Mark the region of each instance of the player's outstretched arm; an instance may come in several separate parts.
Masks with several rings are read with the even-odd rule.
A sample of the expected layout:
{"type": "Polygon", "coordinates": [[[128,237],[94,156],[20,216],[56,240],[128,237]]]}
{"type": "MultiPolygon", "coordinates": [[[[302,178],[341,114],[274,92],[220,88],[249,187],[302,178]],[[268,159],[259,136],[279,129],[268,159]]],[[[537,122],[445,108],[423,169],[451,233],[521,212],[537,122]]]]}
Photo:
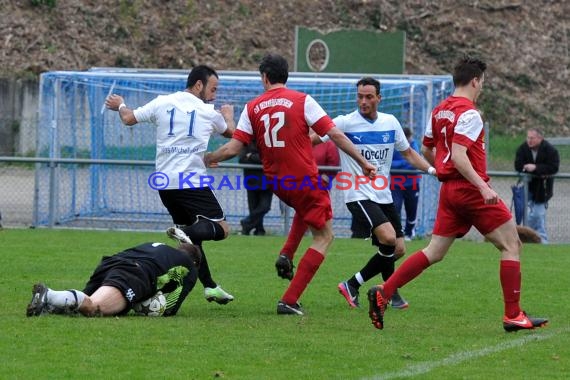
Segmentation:
{"type": "Polygon", "coordinates": [[[213,152],[206,153],[204,157],[204,162],[207,167],[217,167],[218,163],[229,159],[234,157],[239,154],[244,145],[242,142],[234,138],[231,139],[231,140],[213,152]]]}
{"type": "Polygon", "coordinates": [[[336,144],[338,148],[342,150],[355,160],[363,170],[363,174],[371,178],[376,177],[377,168],[373,165],[368,162],[358,151],[354,145],[344,134],[339,128],[334,127],[328,131],[327,134],[332,141],[336,144]]]}
{"type": "Polygon", "coordinates": [[[232,137],[236,127],[234,117],[234,109],[233,105],[225,104],[221,106],[220,112],[224,119],[227,125],[227,129],[226,130],[222,135],[225,137],[230,138],[232,137]]]}
{"type": "Polygon", "coordinates": [[[113,94],[108,96],[105,100],[105,105],[108,109],[119,112],[119,115],[123,124],[130,126],[137,123],[133,110],[129,108],[125,105],[123,97],[119,95],[113,94]]]}
{"type": "Polygon", "coordinates": [[[435,169],[428,161],[421,156],[414,150],[411,147],[406,150],[399,153],[404,157],[404,159],[417,169],[421,170],[428,173],[432,175],[436,175],[435,169]]]}

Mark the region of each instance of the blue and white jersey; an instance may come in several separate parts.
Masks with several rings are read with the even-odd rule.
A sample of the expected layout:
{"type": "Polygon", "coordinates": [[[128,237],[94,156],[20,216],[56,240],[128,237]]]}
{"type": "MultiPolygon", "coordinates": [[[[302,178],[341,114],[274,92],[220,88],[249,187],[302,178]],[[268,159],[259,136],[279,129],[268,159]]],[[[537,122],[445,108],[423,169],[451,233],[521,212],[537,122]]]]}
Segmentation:
{"type": "Polygon", "coordinates": [[[370,200],[382,204],[393,203],[389,182],[390,178],[390,171],[394,150],[403,151],[410,147],[399,122],[393,115],[379,112],[376,120],[365,119],[358,110],[349,114],[339,116],[334,119],[335,125],[344,132],[364,158],[377,167],[377,176],[373,183],[358,184],[355,177],[363,175],[361,167],[348,155],[340,149],[341,169],[340,174],[344,180],[350,179],[351,183],[350,187],[343,185],[345,203],[361,200],[370,200]]]}
{"type": "MultiPolygon", "coordinates": [[[[167,95],[160,95],[145,105],[133,111],[137,122],[150,122],[157,126],[156,171],[166,174],[169,182],[165,189],[179,189],[179,177],[196,187],[204,186],[199,179],[207,173],[203,158],[204,154],[207,149],[210,137],[215,134],[222,134],[227,130],[227,125],[221,114],[215,110],[213,104],[207,104],[197,97],[185,90],[167,95]]],[[[183,184],[183,188],[189,188],[188,184],[183,184]]]]}

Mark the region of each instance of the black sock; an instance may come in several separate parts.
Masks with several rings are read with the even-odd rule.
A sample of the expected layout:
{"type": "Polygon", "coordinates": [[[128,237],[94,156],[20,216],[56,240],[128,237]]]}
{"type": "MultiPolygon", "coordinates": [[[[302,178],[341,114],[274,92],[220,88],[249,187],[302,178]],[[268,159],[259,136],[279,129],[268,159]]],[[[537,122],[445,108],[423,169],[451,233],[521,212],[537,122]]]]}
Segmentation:
{"type": "Polygon", "coordinates": [[[212,278],[211,273],[209,268],[206,256],[201,244],[198,244],[199,247],[202,253],[201,265],[198,271],[198,277],[200,281],[204,287],[214,288],[217,286],[216,282],[212,278]]]}
{"type": "Polygon", "coordinates": [[[387,245],[383,244],[379,244],[379,248],[378,255],[385,258],[382,263],[380,271],[382,275],[383,280],[385,281],[394,273],[395,265],[394,266],[395,260],[395,256],[394,254],[395,250],[395,246],[387,245]]]}
{"type": "Polygon", "coordinates": [[[190,238],[194,244],[200,245],[203,241],[214,240],[216,241],[224,239],[224,231],[220,224],[216,222],[206,219],[199,219],[199,221],[189,226],[182,227],[182,229],[190,238]]]}

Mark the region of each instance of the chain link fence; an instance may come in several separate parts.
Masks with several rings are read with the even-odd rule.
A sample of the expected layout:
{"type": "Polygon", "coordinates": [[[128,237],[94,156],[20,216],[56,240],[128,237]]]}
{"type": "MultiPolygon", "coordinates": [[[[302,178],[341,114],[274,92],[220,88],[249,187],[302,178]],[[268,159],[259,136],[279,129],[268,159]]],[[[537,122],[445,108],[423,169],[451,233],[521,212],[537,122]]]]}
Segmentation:
{"type": "MultiPolygon", "coordinates": [[[[66,171],[71,166],[81,166],[75,178],[78,186],[89,187],[86,182],[90,165],[85,162],[74,164],[66,162],[55,164],[33,158],[4,157],[0,157],[0,211],[2,215],[1,223],[5,227],[34,227],[41,221],[40,225],[51,227],[62,226],[80,228],[163,230],[171,224],[170,216],[162,206],[156,191],[149,191],[154,202],[144,201],[144,205],[154,204],[156,209],[150,213],[146,210],[144,219],[133,209],[133,213],[123,213],[115,216],[106,212],[104,216],[92,215],[82,215],[77,209],[77,216],[70,221],[58,217],[57,204],[50,205],[49,201],[55,199],[55,195],[49,192],[71,193],[68,188],[71,184],[60,178],[56,184],[50,184],[49,174],[38,176],[38,168],[52,168],[66,171]],[[39,215],[43,212],[47,214],[47,219],[42,220],[39,215]],[[37,197],[43,192],[47,192],[41,200],[37,197]]],[[[561,174],[556,177],[553,197],[549,203],[547,214],[547,229],[551,243],[570,243],[570,230],[567,225],[570,213],[570,175],[561,174]]],[[[239,231],[240,227],[239,221],[247,215],[247,197],[245,188],[231,190],[227,188],[217,192],[221,202],[227,213],[228,220],[233,229],[239,231]]],[[[336,236],[343,237],[350,236],[350,215],[345,206],[342,191],[332,186],[331,196],[335,218],[333,224],[336,236]]],[[[292,216],[289,209],[282,206],[275,196],[270,210],[265,219],[266,228],[270,234],[282,235],[286,233],[292,216]]],[[[518,180],[518,173],[490,171],[491,181],[493,187],[510,208],[512,196],[511,188],[518,180]]],[[[137,176],[145,178],[154,171],[152,163],[144,164],[137,165],[109,167],[108,174],[119,176],[125,181],[137,176]]],[[[437,191],[426,184],[432,178],[423,178],[422,183],[426,193],[420,202],[420,207],[436,207],[437,191]],[[433,199],[428,203],[429,196],[433,199]]],[[[229,177],[238,178],[242,171],[239,164],[231,164],[213,171],[229,177]]],[[[484,239],[476,230],[472,230],[465,238],[476,240],[484,239]]],[[[138,201],[131,199],[130,194],[124,194],[124,202],[132,202],[135,208],[138,201]]],[[[433,221],[424,227],[422,234],[429,234],[433,221]]]]}

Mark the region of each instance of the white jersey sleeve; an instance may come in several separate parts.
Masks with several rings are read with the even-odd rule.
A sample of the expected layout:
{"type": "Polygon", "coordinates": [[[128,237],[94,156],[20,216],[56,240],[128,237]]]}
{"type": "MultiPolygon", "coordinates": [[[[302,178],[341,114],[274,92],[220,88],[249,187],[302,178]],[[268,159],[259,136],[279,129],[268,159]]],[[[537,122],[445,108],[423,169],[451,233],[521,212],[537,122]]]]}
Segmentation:
{"type": "Polygon", "coordinates": [[[158,121],[156,117],[156,109],[160,106],[161,102],[161,97],[160,95],[146,104],[133,110],[133,113],[138,123],[147,122],[154,124],[157,124],[158,121]]]}
{"type": "Polygon", "coordinates": [[[249,116],[247,104],[246,104],[240,116],[236,129],[238,129],[250,135],[253,135],[253,130],[249,116]]]}
{"type": "Polygon", "coordinates": [[[433,139],[432,120],[431,114],[430,116],[428,119],[428,120],[424,134],[424,136],[430,139],[433,139]]]}
{"type": "Polygon", "coordinates": [[[481,116],[477,110],[472,109],[465,112],[460,115],[456,124],[454,131],[456,134],[460,134],[467,137],[472,141],[476,141],[481,132],[483,128],[483,122],[481,116]]]}
{"type": "Polygon", "coordinates": [[[310,127],[319,120],[327,114],[323,109],[310,95],[306,95],[304,108],[305,118],[308,126],[310,127]]]}

